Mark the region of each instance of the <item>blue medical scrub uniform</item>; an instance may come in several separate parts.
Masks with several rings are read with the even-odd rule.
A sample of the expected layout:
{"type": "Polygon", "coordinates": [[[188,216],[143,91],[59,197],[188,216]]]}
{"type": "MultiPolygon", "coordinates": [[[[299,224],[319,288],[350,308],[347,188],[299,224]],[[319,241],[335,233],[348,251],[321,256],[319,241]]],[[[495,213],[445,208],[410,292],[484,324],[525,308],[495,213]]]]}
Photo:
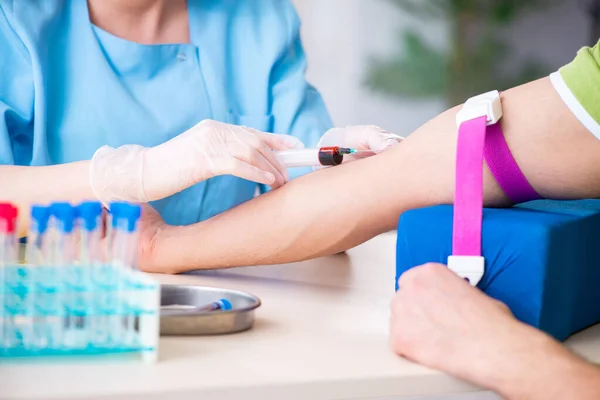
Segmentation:
{"type": "MultiPolygon", "coordinates": [[[[103,145],[117,147],[125,144],[158,145],[185,131],[205,118],[252,127],[262,131],[293,134],[309,146],[314,146],[320,137],[331,125],[325,106],[318,92],[306,82],[304,75],[306,62],[299,34],[299,19],[289,0],[220,0],[216,1],[188,0],[190,35],[190,44],[142,45],[122,39],[91,25],[86,0],[5,1],[0,2],[0,163],[27,166],[43,166],[91,159],[95,151],[103,145]]],[[[258,185],[229,175],[208,180],[153,204],[168,223],[185,225],[206,219],[252,198],[258,185]]]]}

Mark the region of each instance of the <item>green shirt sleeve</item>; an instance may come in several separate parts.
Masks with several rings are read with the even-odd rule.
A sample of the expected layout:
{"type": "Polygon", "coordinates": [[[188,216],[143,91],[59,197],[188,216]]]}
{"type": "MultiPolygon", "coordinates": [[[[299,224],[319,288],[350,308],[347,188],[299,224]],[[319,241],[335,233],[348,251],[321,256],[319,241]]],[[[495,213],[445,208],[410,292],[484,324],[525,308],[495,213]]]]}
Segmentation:
{"type": "Polygon", "coordinates": [[[600,41],[593,47],[585,47],[579,50],[575,59],[570,63],[559,69],[560,74],[566,85],[580,104],[595,121],[600,125],[600,41]]]}

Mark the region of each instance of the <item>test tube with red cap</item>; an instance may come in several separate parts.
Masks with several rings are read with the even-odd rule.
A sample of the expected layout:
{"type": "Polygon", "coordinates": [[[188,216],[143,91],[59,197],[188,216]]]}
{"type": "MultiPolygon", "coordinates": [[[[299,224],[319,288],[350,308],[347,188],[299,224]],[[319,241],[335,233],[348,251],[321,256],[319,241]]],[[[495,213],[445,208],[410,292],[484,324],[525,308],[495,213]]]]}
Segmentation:
{"type": "Polygon", "coordinates": [[[12,265],[16,264],[18,257],[17,236],[16,232],[18,209],[11,204],[7,203],[0,203],[0,265],[6,266],[7,265],[12,265]]]}
{"type": "Polygon", "coordinates": [[[15,268],[18,260],[17,233],[16,227],[18,212],[17,208],[8,203],[0,203],[0,322],[0,348],[9,348],[14,346],[16,328],[14,315],[11,315],[8,310],[10,300],[8,295],[9,290],[7,269],[11,268],[15,268]]]}

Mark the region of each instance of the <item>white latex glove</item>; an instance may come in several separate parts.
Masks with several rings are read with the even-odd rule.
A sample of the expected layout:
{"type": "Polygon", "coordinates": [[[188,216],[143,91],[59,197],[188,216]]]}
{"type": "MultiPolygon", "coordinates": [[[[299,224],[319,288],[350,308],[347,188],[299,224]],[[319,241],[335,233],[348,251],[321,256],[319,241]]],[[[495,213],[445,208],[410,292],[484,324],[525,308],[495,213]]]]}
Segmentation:
{"type": "Polygon", "coordinates": [[[197,183],[219,175],[232,175],[276,188],[281,186],[289,179],[287,171],[272,150],[284,150],[303,147],[302,142],[295,137],[265,133],[249,128],[232,125],[211,120],[204,120],[189,130],[162,144],[151,148],[135,145],[126,145],[115,149],[107,146],[100,148],[93,156],[90,168],[90,179],[92,188],[98,199],[107,204],[112,201],[147,202],[161,199],[181,191],[197,183]]]}
{"type": "Polygon", "coordinates": [[[344,128],[332,128],[323,135],[318,144],[318,147],[337,146],[351,148],[359,150],[369,150],[370,152],[344,156],[344,162],[366,157],[380,153],[396,145],[404,139],[399,136],[386,131],[376,126],[370,125],[366,126],[352,126],[344,128]]]}

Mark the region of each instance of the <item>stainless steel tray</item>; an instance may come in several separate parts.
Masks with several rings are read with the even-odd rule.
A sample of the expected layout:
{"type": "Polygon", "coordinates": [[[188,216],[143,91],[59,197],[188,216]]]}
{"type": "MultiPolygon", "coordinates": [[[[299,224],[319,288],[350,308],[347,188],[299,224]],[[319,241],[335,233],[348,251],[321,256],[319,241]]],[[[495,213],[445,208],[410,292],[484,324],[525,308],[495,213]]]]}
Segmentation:
{"type": "Polygon", "coordinates": [[[260,306],[261,302],[257,297],[244,292],[207,287],[178,285],[161,285],[161,306],[166,308],[161,310],[160,325],[160,334],[166,336],[203,335],[213,335],[239,332],[250,329],[254,322],[254,310],[260,306]],[[225,311],[221,310],[208,312],[194,311],[194,307],[200,307],[220,299],[228,299],[233,309],[225,311]],[[172,306],[183,306],[178,310],[172,306]],[[185,308],[190,305],[189,309],[185,308]]]}

